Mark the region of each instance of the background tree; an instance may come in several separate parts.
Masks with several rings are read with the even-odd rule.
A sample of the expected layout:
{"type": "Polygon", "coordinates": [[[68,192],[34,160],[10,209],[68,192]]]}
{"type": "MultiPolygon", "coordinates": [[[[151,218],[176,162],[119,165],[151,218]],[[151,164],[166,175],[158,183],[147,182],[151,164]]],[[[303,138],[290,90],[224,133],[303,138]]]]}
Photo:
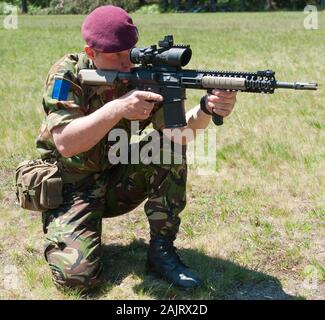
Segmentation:
{"type": "Polygon", "coordinates": [[[237,11],[284,10],[303,10],[307,4],[316,5],[320,8],[325,9],[325,0],[219,0],[133,0],[4,0],[4,2],[17,6],[21,8],[22,13],[28,12],[33,14],[38,12],[40,8],[40,13],[61,14],[86,14],[95,8],[101,5],[110,4],[116,5],[122,7],[128,11],[132,12],[145,5],[158,4],[162,12],[167,11],[171,9],[175,11],[200,12],[208,11],[212,12],[217,11],[237,11]]]}
{"type": "Polygon", "coordinates": [[[208,5],[209,11],[214,12],[217,10],[217,2],[219,1],[215,0],[209,0],[209,1],[208,5]]]}
{"type": "Polygon", "coordinates": [[[273,7],[272,0],[265,0],[264,9],[267,10],[273,9],[273,7]]]}
{"type": "Polygon", "coordinates": [[[28,12],[27,0],[22,0],[21,3],[21,5],[22,13],[25,14],[28,12]]]}

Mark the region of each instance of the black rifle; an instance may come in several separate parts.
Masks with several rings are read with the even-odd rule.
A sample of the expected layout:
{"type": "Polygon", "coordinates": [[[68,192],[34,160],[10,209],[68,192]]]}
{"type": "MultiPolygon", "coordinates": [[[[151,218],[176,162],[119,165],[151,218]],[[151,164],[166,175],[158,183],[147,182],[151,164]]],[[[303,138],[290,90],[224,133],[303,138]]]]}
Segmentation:
{"type": "MultiPolygon", "coordinates": [[[[97,70],[84,69],[79,71],[79,77],[82,84],[97,86],[111,86],[115,84],[119,81],[127,80],[135,88],[139,90],[151,91],[160,94],[164,97],[164,101],[159,105],[163,108],[164,122],[164,127],[169,128],[182,127],[186,125],[186,121],[184,103],[186,96],[186,89],[204,89],[210,92],[214,89],[220,89],[232,91],[249,92],[273,94],[276,89],[317,90],[317,83],[306,83],[296,82],[292,83],[276,81],[274,71],[270,70],[251,72],[225,71],[185,70],[181,68],[189,63],[192,55],[192,51],[189,45],[174,45],[172,35],[168,35],[161,41],[159,41],[159,48],[155,45],[145,48],[133,48],[130,52],[130,58],[132,63],[141,65],[138,67],[132,68],[130,72],[121,72],[113,70],[97,70]]],[[[213,112],[213,122],[217,125],[223,125],[223,118],[213,112]]]]}

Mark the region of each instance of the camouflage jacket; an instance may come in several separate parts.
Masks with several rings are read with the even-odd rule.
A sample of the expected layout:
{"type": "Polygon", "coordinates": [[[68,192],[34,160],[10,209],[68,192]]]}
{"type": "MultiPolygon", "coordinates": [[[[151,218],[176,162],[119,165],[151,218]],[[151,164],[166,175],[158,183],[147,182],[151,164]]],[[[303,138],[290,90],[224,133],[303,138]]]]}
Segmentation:
{"type": "MultiPolygon", "coordinates": [[[[109,166],[107,158],[108,151],[110,146],[107,140],[107,134],[92,148],[86,152],[81,153],[68,158],[63,157],[57,150],[54,143],[51,132],[56,127],[66,125],[75,119],[81,117],[86,116],[100,108],[107,102],[117,98],[126,93],[130,89],[123,85],[113,88],[82,86],[77,76],[80,69],[96,69],[95,64],[83,53],[79,54],[69,54],[65,56],[53,65],[48,74],[44,90],[43,99],[42,103],[46,116],[42,124],[39,135],[36,141],[36,146],[41,155],[41,159],[56,159],[63,166],[63,171],[72,174],[79,174],[86,175],[96,172],[100,172],[109,166]],[[69,83],[69,87],[66,99],[53,98],[53,92],[56,79],[63,79],[69,83]]],[[[130,121],[126,119],[122,119],[114,128],[121,128],[127,131],[130,139],[130,121]]],[[[140,129],[144,128],[152,121],[151,116],[146,120],[140,122],[140,129]]]]}

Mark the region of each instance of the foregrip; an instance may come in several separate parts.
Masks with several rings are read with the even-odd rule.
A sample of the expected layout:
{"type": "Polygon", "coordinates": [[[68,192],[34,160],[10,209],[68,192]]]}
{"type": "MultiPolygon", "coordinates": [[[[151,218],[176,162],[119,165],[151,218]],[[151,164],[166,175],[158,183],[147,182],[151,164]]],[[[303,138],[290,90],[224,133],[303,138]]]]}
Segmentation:
{"type": "MultiPolygon", "coordinates": [[[[213,112],[212,113],[212,119],[215,125],[219,126],[223,125],[223,117],[213,112]]],[[[214,89],[208,89],[207,91],[208,93],[212,93],[212,90],[214,89]]]]}

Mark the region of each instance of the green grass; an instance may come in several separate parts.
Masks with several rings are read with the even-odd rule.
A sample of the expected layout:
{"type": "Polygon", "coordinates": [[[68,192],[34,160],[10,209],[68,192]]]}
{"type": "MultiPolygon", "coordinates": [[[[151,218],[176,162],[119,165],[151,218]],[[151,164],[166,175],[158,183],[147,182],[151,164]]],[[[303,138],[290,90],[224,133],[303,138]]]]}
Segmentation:
{"type": "MultiPolygon", "coordinates": [[[[275,70],[279,81],[317,81],[320,87],[317,92],[279,91],[272,95],[238,94],[236,107],[233,113],[217,131],[217,172],[213,176],[198,176],[198,165],[190,165],[188,184],[188,204],[182,215],[182,224],[176,244],[186,263],[197,269],[204,281],[203,289],[187,294],[145,274],[144,264],[148,240],[148,226],[141,207],[126,216],[104,221],[102,241],[104,245],[105,283],[98,293],[85,298],[92,299],[237,299],[301,298],[314,299],[325,298],[324,270],[325,158],[325,104],[324,84],[325,62],[325,12],[319,13],[319,30],[307,30],[303,28],[304,14],[299,12],[259,13],[132,15],[140,31],[139,47],[155,43],[167,34],[173,34],[176,43],[190,44],[194,55],[188,68],[256,71],[269,68],[275,70]]],[[[21,210],[16,204],[12,186],[14,169],[20,160],[37,156],[34,144],[43,116],[41,104],[42,90],[47,73],[52,64],[67,52],[81,52],[83,43],[79,32],[83,16],[19,16],[19,30],[4,30],[0,22],[0,54],[2,61],[0,68],[1,127],[0,136],[0,299],[85,299],[76,291],[58,292],[51,281],[51,275],[43,257],[41,216],[21,210]],[[6,290],[1,274],[7,266],[14,266],[19,272],[18,288],[6,290]]],[[[202,92],[188,90],[187,108],[196,104],[202,92]]]]}

